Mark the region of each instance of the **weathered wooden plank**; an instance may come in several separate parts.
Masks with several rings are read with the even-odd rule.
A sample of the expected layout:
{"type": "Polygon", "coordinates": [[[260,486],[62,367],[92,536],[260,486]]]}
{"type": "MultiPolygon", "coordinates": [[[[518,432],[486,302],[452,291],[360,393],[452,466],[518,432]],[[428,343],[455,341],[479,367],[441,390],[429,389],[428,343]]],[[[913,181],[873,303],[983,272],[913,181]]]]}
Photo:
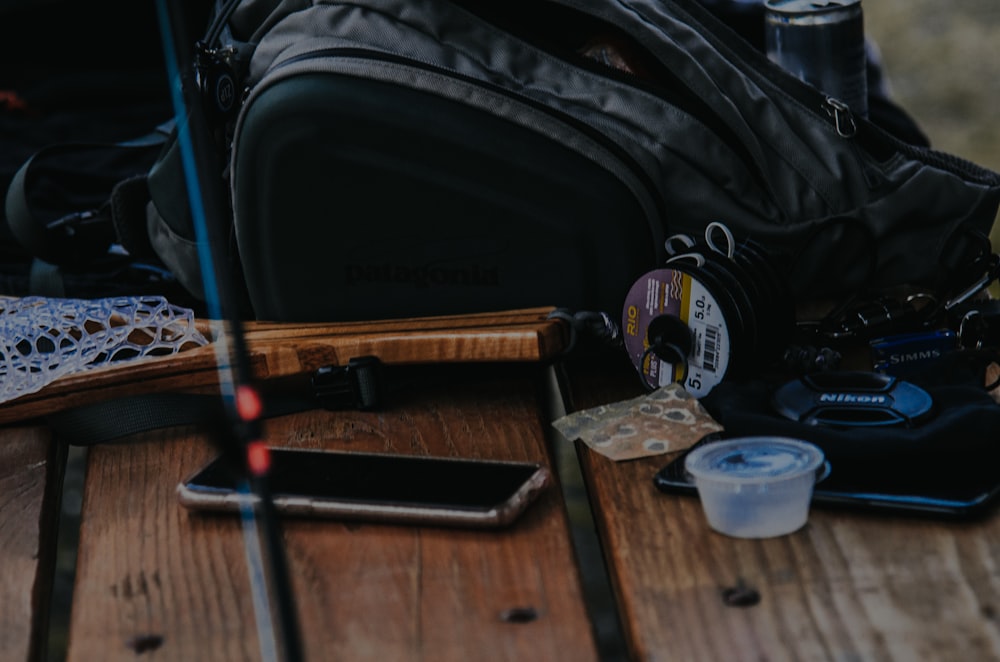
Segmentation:
{"type": "Polygon", "coordinates": [[[38,427],[0,428],[0,624],[0,660],[39,660],[45,649],[54,565],[59,502],[65,453],[60,453],[46,429],[38,427]]]}
{"type": "MultiPolygon", "coordinates": [[[[510,528],[490,531],[328,521],[284,520],[284,536],[307,659],[380,660],[589,660],[597,657],[573,555],[565,508],[554,484],[510,528]]],[[[192,432],[176,429],[145,434],[128,444],[94,447],[90,453],[68,660],[133,660],[137,650],[156,649],[156,659],[254,660],[259,654],[240,526],[235,517],[195,515],[176,504],[175,484],[215,454],[211,446],[192,432]]],[[[548,461],[536,384],[537,365],[507,367],[487,381],[462,371],[429,370],[418,387],[396,394],[391,407],[381,412],[311,412],[267,421],[267,438],[272,445],[548,461]]]]}
{"type": "MultiPolygon", "coordinates": [[[[661,494],[652,484],[653,475],[668,461],[665,457],[615,463],[580,446],[580,452],[632,654],[636,660],[702,661],[707,660],[1000,660],[1000,514],[973,523],[950,523],[813,509],[807,527],[791,535],[767,540],[738,540],[709,530],[696,497],[661,494]]],[[[584,371],[571,371],[574,406],[584,408],[641,394],[631,370],[616,362],[601,364],[591,361],[584,371]]]]}

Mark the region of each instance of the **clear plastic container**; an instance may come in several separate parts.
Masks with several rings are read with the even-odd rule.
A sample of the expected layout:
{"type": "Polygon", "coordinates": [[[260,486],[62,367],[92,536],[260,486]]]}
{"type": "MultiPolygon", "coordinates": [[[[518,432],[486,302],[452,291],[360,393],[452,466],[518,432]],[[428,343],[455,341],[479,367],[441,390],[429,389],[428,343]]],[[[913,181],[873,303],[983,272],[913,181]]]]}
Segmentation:
{"type": "Polygon", "coordinates": [[[807,521],[813,489],[825,466],[824,453],[815,445],[795,439],[762,436],[739,438],[705,444],[694,449],[686,458],[685,467],[695,483],[709,525],[718,532],[738,538],[766,538],[789,534],[804,526],[807,521]]]}

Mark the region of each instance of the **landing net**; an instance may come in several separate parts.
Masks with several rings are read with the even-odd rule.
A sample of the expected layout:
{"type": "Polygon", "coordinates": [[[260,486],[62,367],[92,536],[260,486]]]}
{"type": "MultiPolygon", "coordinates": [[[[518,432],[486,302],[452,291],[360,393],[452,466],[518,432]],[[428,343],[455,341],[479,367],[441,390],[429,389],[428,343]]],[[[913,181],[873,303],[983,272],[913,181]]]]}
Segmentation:
{"type": "Polygon", "coordinates": [[[0,403],[37,391],[61,376],[110,364],[123,363],[150,356],[168,355],[209,343],[196,327],[193,311],[171,304],[161,297],[120,297],[101,299],[65,299],[41,297],[0,297],[0,403]]]}

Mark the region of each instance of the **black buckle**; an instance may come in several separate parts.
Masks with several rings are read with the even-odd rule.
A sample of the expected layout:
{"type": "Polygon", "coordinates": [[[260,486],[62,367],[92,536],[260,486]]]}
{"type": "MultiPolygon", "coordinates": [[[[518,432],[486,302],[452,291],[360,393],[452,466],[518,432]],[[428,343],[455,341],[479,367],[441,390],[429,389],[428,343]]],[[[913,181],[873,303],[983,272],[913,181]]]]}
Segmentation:
{"type": "Polygon", "coordinates": [[[382,362],[375,356],[364,356],[350,359],[346,366],[327,366],[314,371],[311,380],[314,394],[321,407],[330,410],[339,410],[351,408],[367,411],[376,409],[381,406],[383,399],[382,376],[382,362]]]}

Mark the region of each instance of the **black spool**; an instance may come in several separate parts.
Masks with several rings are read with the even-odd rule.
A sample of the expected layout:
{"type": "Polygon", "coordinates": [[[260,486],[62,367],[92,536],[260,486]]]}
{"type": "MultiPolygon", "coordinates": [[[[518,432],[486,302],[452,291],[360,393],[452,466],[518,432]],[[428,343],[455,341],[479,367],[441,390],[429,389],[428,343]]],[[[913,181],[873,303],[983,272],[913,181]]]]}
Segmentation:
{"type": "Polygon", "coordinates": [[[652,319],[647,328],[646,334],[649,344],[649,351],[668,363],[685,362],[694,348],[695,339],[692,331],[679,317],[672,315],[661,315],[652,319]]]}
{"type": "Polygon", "coordinates": [[[634,284],[628,295],[623,316],[624,341],[631,360],[648,388],[655,388],[677,380],[696,397],[704,395],[725,378],[747,374],[779,359],[794,329],[794,308],[782,280],[761,247],[749,241],[736,243],[728,229],[720,224],[711,224],[706,230],[704,241],[696,242],[685,236],[668,238],[667,250],[674,253],[662,269],[649,272],[634,284]],[[721,229],[729,243],[722,249],[712,235],[721,229]]]}
{"type": "Polygon", "coordinates": [[[727,318],[732,320],[732,324],[729,341],[732,348],[729,369],[726,373],[727,376],[744,374],[749,356],[749,351],[756,339],[755,319],[751,303],[735,277],[726,268],[707,258],[705,262],[697,271],[696,275],[723,305],[727,318]]]}
{"type": "Polygon", "coordinates": [[[795,326],[795,313],[790,291],[761,245],[750,239],[743,239],[737,242],[725,226],[714,222],[706,228],[705,237],[706,255],[731,278],[735,276],[736,282],[731,284],[734,289],[747,297],[746,305],[743,309],[753,319],[748,332],[754,333],[747,343],[756,358],[750,368],[758,368],[773,359],[780,357],[792,337],[795,326]],[[715,232],[721,232],[726,238],[725,250],[719,247],[713,239],[715,232]]]}
{"type": "Polygon", "coordinates": [[[757,347],[760,340],[760,335],[757,314],[755,307],[759,305],[758,301],[754,300],[746,285],[746,277],[736,263],[731,260],[721,261],[713,256],[704,264],[704,270],[715,275],[721,285],[730,296],[733,301],[734,309],[739,317],[741,325],[738,339],[739,353],[735,356],[740,366],[747,362],[744,359],[753,348],[757,347]]]}
{"type": "Polygon", "coordinates": [[[765,343],[765,351],[769,354],[780,354],[792,338],[796,323],[792,294],[785,279],[780,274],[762,246],[753,240],[745,239],[738,244],[734,259],[742,263],[758,284],[761,299],[764,303],[765,312],[761,315],[769,332],[764,336],[771,341],[765,343]]]}

